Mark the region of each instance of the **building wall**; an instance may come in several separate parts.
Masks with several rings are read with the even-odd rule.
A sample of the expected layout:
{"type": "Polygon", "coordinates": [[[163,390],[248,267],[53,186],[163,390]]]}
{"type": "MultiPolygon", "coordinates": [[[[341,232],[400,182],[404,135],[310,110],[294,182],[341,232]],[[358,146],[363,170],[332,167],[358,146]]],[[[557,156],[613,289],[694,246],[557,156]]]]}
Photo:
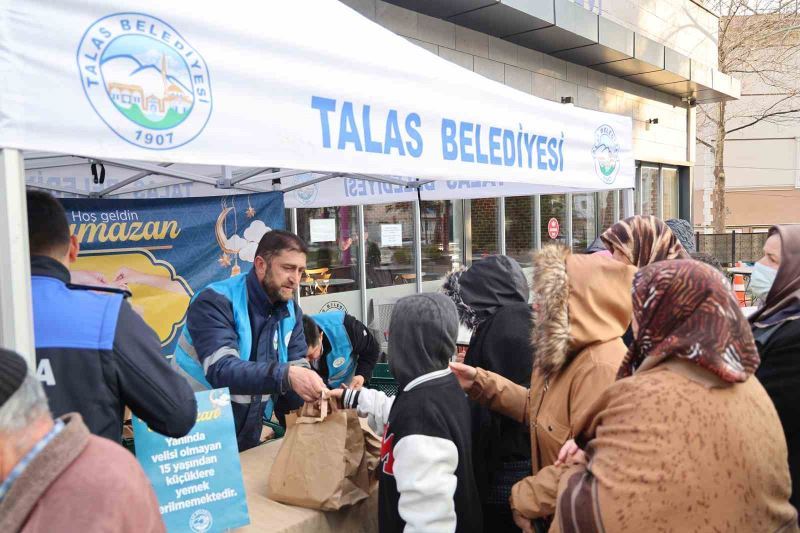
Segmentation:
{"type": "MultiPolygon", "coordinates": [[[[600,6],[603,16],[623,26],[636,31],[649,38],[666,45],[708,66],[717,67],[717,50],[718,18],[696,2],[685,0],[595,0],[600,6]]],[[[575,1],[585,6],[588,2],[575,1]]]]}
{"type": "MultiPolygon", "coordinates": [[[[640,160],[679,164],[687,164],[690,159],[687,149],[687,109],[680,99],[583,67],[559,59],[476,31],[392,5],[379,0],[341,0],[347,5],[372,20],[434,54],[495,81],[541,98],[558,101],[565,96],[572,96],[576,106],[633,117],[633,140],[634,156],[640,160]],[[648,128],[644,121],[658,117],[659,124],[648,128]]],[[[681,21],[689,25],[691,8],[687,7],[686,18],[675,18],[671,38],[681,42],[684,34],[690,43],[690,36],[695,30],[678,28],[681,21]]],[[[626,7],[610,2],[602,2],[602,12],[621,18],[626,7]]],[[[669,4],[696,4],[686,1],[669,0],[669,4]]],[[[641,0],[635,3],[653,6],[657,3],[641,0]]],[[[652,29],[666,35],[671,33],[660,27],[652,29]]],[[[655,20],[641,12],[642,20],[655,20]]],[[[631,19],[626,25],[639,29],[631,19]]],[[[659,8],[653,7],[654,12],[667,13],[659,8]]]]}

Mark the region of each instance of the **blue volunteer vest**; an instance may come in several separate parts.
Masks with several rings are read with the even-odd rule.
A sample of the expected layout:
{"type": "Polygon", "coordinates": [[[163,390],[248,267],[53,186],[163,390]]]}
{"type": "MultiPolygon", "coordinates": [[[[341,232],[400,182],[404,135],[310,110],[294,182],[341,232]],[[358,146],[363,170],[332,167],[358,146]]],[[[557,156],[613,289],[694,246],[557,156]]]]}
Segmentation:
{"type": "MultiPolygon", "coordinates": [[[[212,283],[206,287],[225,297],[231,302],[232,306],[238,339],[240,359],[249,362],[253,339],[248,310],[247,283],[247,272],[237,276],[224,280],[212,283]]],[[[194,348],[187,322],[183,327],[175,353],[175,361],[180,368],[203,387],[208,390],[213,388],[206,379],[204,370],[199,361],[188,353],[186,348],[193,352],[194,348]]],[[[287,307],[290,315],[279,322],[277,333],[279,339],[274,339],[273,343],[278,346],[278,358],[280,363],[288,363],[288,346],[296,321],[294,306],[291,301],[287,307]]],[[[274,406],[274,402],[271,396],[265,406],[264,415],[267,420],[271,419],[274,406]]]]}
{"type": "Polygon", "coordinates": [[[356,364],[352,352],[352,345],[344,325],[345,312],[341,311],[332,311],[310,316],[327,337],[331,346],[331,352],[325,356],[329,373],[328,384],[330,388],[337,388],[343,383],[348,383],[354,374],[356,364]]]}

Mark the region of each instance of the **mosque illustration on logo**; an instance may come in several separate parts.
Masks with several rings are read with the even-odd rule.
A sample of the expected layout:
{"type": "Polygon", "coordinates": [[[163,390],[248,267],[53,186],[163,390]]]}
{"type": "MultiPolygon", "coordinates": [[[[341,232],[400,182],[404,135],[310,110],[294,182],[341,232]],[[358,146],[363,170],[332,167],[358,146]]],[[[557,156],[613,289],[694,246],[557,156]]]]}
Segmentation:
{"type": "Polygon", "coordinates": [[[131,54],[116,54],[103,58],[101,65],[107,94],[118,110],[127,118],[140,126],[161,130],[175,127],[184,121],[191,112],[194,102],[188,67],[179,55],[163,50],[148,50],[144,57],[137,57],[131,54]],[[160,51],[160,62],[147,62],[160,51]],[[186,80],[187,84],[180,82],[181,78],[186,80]]]}

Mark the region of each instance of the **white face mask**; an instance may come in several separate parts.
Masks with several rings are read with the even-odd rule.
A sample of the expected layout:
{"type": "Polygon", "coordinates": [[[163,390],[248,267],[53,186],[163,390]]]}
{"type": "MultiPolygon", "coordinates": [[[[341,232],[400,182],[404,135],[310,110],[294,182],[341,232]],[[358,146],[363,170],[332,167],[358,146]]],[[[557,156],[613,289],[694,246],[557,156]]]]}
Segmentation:
{"type": "Polygon", "coordinates": [[[759,263],[755,263],[751,277],[749,287],[750,292],[759,300],[764,300],[769,292],[775,280],[777,274],[777,270],[759,263]]]}

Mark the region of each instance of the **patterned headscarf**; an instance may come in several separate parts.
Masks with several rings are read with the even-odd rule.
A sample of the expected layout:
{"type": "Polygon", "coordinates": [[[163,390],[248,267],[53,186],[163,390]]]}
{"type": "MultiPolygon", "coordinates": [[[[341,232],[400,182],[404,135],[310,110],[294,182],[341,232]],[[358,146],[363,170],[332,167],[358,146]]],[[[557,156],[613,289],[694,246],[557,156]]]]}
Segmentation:
{"type": "Polygon", "coordinates": [[[712,372],[727,382],[745,382],[758,366],[760,361],[750,328],[733,294],[725,284],[723,275],[706,264],[690,260],[671,260],[643,268],[636,274],[633,284],[633,315],[638,326],[634,340],[618,373],[619,378],[631,376],[646,358],[655,358],[655,363],[673,356],[687,359],[712,372]]]}
{"type": "Polygon", "coordinates": [[[638,215],[618,222],[605,231],[600,237],[610,251],[620,250],[632,264],[640,268],[658,261],[674,259],[686,259],[690,257],[668,226],[661,220],[653,216],[642,216],[638,215]]]}
{"type": "Polygon", "coordinates": [[[695,235],[691,223],[683,219],[669,219],[665,221],[665,223],[677,238],[687,252],[691,254],[696,252],[695,235]]]}

